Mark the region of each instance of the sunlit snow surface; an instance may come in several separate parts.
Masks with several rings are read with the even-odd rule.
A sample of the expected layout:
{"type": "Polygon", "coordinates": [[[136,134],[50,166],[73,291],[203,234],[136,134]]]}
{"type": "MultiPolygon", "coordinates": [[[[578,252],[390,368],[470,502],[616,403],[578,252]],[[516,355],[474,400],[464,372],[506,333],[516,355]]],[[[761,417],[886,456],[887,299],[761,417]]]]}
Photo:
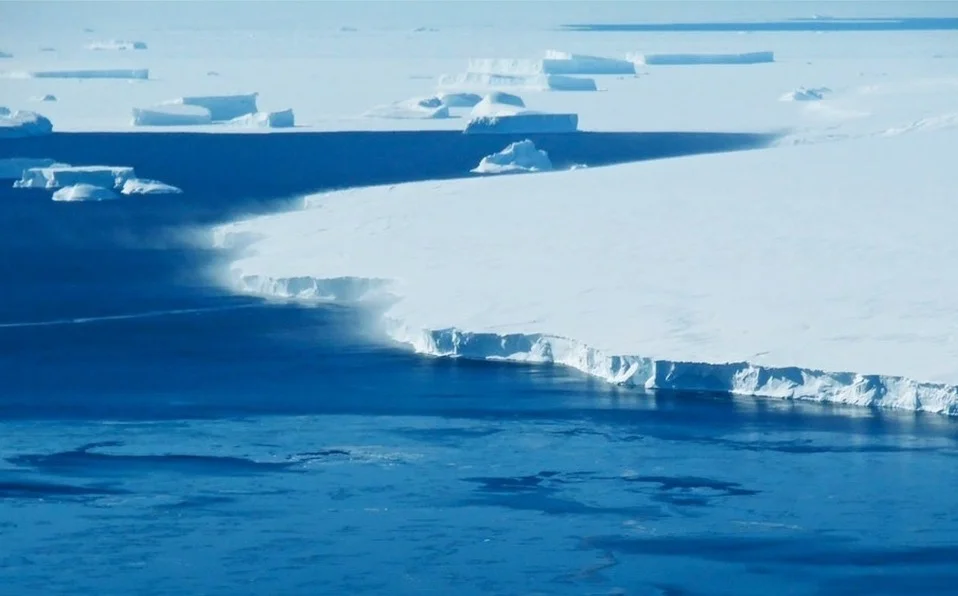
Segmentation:
{"type": "Polygon", "coordinates": [[[38,110],[53,123],[54,134],[0,142],[0,316],[0,592],[20,594],[946,594],[957,584],[956,427],[952,417],[766,399],[802,397],[954,413],[954,222],[958,17],[952,3],[762,3],[514,2],[176,3],[0,2],[0,104],[14,110],[38,110]],[[593,75],[599,92],[520,91],[529,111],[578,115],[580,131],[773,132],[777,147],[761,136],[531,134],[559,172],[486,177],[468,173],[484,158],[527,136],[461,135],[476,97],[461,95],[443,119],[403,119],[365,112],[412,98],[440,97],[439,75],[464,73],[471,59],[540,60],[550,56],[706,55],[774,51],[771,64],[639,65],[636,74],[593,75]],[[132,126],[133,111],[184,97],[221,97],[258,92],[254,116],[200,126],[132,126]],[[13,189],[24,168],[58,164],[135,169],[106,181],[133,194],[111,201],[50,201],[64,173],[13,189]],[[433,353],[572,364],[573,368],[421,357],[388,341],[390,335],[433,353]],[[747,148],[755,151],[599,167],[624,161],[747,148]],[[792,93],[826,89],[816,101],[779,101],[792,93]],[[648,391],[642,386],[705,389],[711,393],[648,391]],[[394,184],[307,197],[307,191],[394,184]],[[848,22],[844,17],[935,17],[848,22]],[[765,398],[726,395],[743,387],[765,398]]]}

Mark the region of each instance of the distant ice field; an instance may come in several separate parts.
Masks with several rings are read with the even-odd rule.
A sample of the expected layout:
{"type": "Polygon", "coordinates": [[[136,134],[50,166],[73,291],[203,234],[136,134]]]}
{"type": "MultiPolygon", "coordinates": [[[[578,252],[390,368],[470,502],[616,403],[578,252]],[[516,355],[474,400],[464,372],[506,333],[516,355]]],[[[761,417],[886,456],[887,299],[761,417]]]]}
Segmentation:
{"type": "Polygon", "coordinates": [[[298,130],[417,129],[463,129],[463,117],[424,121],[368,117],[363,114],[378,106],[435,93],[440,75],[462,73],[472,58],[535,59],[549,50],[622,59],[630,54],[775,52],[774,65],[671,67],[640,66],[637,75],[597,76],[598,93],[529,92],[530,109],[578,114],[582,130],[762,130],[803,124],[802,113],[774,100],[799,86],[856,89],[906,76],[920,78],[954,72],[958,61],[953,31],[801,32],[619,32],[571,31],[561,26],[604,18],[610,22],[730,21],[729,14],[760,20],[824,16],[950,15],[947,3],[849,3],[838,6],[811,2],[768,3],[746,8],[725,3],[684,3],[682,10],[657,3],[606,3],[592,12],[570,3],[543,12],[533,3],[510,4],[508,20],[493,17],[499,3],[431,4],[430,10],[410,11],[404,1],[376,4],[375,18],[343,3],[312,6],[295,2],[274,15],[254,4],[229,5],[227,19],[216,4],[192,3],[177,8],[178,17],[165,13],[160,3],[140,2],[135,6],[89,4],[74,18],[56,2],[25,9],[11,2],[0,25],[5,51],[13,56],[0,62],[0,72],[87,69],[149,69],[149,80],[0,79],[2,101],[24,109],[34,105],[30,99],[53,93],[60,101],[41,105],[58,130],[131,130],[131,112],[184,96],[259,92],[260,109],[267,111],[294,109],[298,130]],[[95,51],[86,46],[105,39],[144,40],[147,50],[95,51]],[[281,35],[269,34],[290,21],[297,25],[281,35]]]}

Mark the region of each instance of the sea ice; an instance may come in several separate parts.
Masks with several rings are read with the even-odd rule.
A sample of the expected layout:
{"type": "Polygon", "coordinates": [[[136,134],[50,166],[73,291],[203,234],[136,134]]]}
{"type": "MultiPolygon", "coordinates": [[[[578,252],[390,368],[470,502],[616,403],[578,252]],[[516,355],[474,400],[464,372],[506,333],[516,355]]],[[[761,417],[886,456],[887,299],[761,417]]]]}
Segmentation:
{"type": "Polygon", "coordinates": [[[204,125],[212,123],[212,116],[209,110],[203,107],[193,105],[173,104],[165,104],[146,108],[133,108],[132,126],[181,126],[204,125]]]}
{"type": "Polygon", "coordinates": [[[484,157],[476,168],[472,172],[483,174],[495,174],[548,171],[553,168],[547,152],[537,149],[534,143],[529,139],[512,143],[501,151],[484,157]]]}
{"type": "Polygon", "coordinates": [[[83,183],[79,183],[63,187],[54,192],[51,199],[55,201],[66,202],[95,201],[112,200],[120,198],[113,190],[99,186],[83,183]]]}
{"type": "Polygon", "coordinates": [[[373,108],[365,112],[364,116],[380,118],[401,119],[441,119],[450,117],[449,106],[445,105],[441,98],[436,96],[421,98],[413,98],[373,108]]]}
{"type": "Polygon", "coordinates": [[[6,108],[0,108],[0,138],[11,138],[43,135],[51,133],[53,128],[50,120],[43,116],[31,111],[11,111],[6,108]]]}
{"type": "Polygon", "coordinates": [[[135,178],[131,178],[126,180],[123,184],[120,192],[124,195],[148,195],[171,194],[181,194],[182,190],[174,186],[154,180],[135,178]]]}
{"type": "Polygon", "coordinates": [[[596,82],[591,78],[541,74],[535,75],[506,75],[483,73],[469,72],[457,75],[440,75],[438,86],[444,89],[521,89],[533,91],[597,91],[596,82]]]}
{"type": "Polygon", "coordinates": [[[783,95],[778,99],[781,101],[819,101],[824,99],[825,95],[832,90],[827,87],[810,88],[800,87],[799,88],[783,95]]]}
{"type": "Polygon", "coordinates": [[[147,50],[147,43],[140,41],[108,40],[110,41],[105,41],[93,42],[87,45],[86,48],[92,50],[147,50]]]}
{"type": "Polygon", "coordinates": [[[386,314],[389,335],[426,354],[564,364],[615,383],[658,389],[705,391],[888,407],[958,414],[958,343],[952,341],[958,313],[958,285],[946,272],[958,258],[958,238],[952,230],[958,211],[951,189],[958,185],[958,171],[949,164],[958,149],[957,129],[943,128],[906,135],[664,160],[535,176],[506,176],[364,188],[309,197],[306,209],[219,227],[215,236],[254,238],[232,268],[239,291],[267,293],[287,280],[387,280],[378,290],[394,298],[386,314]]]}
{"type": "Polygon", "coordinates": [[[628,54],[627,59],[637,64],[648,65],[688,65],[753,64],[774,62],[774,53],[770,51],[762,51],[760,52],[717,54],[701,53],[680,53],[676,54],[666,53],[644,54],[640,53],[628,54]]]}
{"type": "Polygon", "coordinates": [[[46,167],[30,168],[23,171],[21,179],[13,185],[18,188],[43,188],[50,189],[82,184],[111,188],[122,188],[126,181],[136,176],[132,167],[105,166],[77,166],[55,165],[46,167]]]}
{"type": "Polygon", "coordinates": [[[258,112],[256,101],[259,93],[215,96],[191,96],[179,98],[166,103],[170,105],[175,105],[179,104],[204,108],[209,111],[213,121],[228,121],[239,117],[258,112]]]}
{"type": "Polygon", "coordinates": [[[121,79],[144,80],[149,79],[149,69],[77,69],[75,70],[51,70],[29,71],[8,71],[0,73],[0,78],[43,78],[66,79],[121,79]]]}
{"type": "Polygon", "coordinates": [[[291,128],[295,126],[295,116],[292,109],[272,112],[257,112],[241,116],[228,121],[227,124],[258,128],[291,128]]]}

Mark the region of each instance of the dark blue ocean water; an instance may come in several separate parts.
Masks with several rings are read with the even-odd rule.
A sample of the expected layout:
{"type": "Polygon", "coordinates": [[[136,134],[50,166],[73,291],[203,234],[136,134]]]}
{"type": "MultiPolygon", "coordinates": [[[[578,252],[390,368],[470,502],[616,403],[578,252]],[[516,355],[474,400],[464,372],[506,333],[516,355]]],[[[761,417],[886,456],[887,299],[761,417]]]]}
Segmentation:
{"type": "MultiPolygon", "coordinates": [[[[248,213],[284,208],[291,192],[245,186],[243,198],[173,161],[152,164],[148,148],[129,154],[146,176],[161,171],[198,184],[181,197],[94,204],[53,204],[45,191],[0,190],[0,594],[846,594],[955,593],[958,585],[958,425],[941,417],[701,395],[655,394],[618,390],[563,369],[421,358],[379,339],[376,312],[331,305],[304,307],[229,295],[212,280],[230,257],[204,248],[203,225],[248,213]]],[[[131,150],[119,142],[90,148],[99,161],[131,150]]],[[[36,152],[75,151],[63,139],[36,152]]],[[[338,182],[302,178],[310,188],[338,182]]],[[[78,155],[51,155],[76,164],[78,155]]]]}

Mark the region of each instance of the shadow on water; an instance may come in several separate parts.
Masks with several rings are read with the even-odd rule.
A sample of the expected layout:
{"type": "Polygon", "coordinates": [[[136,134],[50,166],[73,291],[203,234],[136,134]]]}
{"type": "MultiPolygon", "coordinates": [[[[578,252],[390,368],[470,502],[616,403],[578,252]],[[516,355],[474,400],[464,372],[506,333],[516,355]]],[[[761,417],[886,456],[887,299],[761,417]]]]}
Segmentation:
{"type": "Polygon", "coordinates": [[[20,156],[50,158],[75,165],[132,165],[139,176],[158,179],[181,188],[193,196],[191,207],[214,218],[216,209],[234,211],[246,199],[278,198],[329,189],[472,176],[469,172],[485,156],[500,150],[510,143],[527,138],[546,151],[557,168],[579,164],[599,166],[677,156],[762,148],[777,138],[774,134],[748,133],[676,132],[591,132],[508,135],[492,134],[466,135],[456,131],[393,131],[385,132],[309,132],[262,134],[145,133],[56,133],[46,136],[7,140],[0,146],[0,158],[20,156]],[[195,200],[202,195],[202,204],[195,200]]]}
{"type": "Polygon", "coordinates": [[[882,18],[833,18],[823,17],[818,18],[757,22],[704,22],[664,23],[574,24],[564,25],[561,29],[573,31],[614,32],[674,32],[678,33],[697,32],[877,32],[900,31],[945,31],[958,30],[958,18],[939,18],[935,17],[913,18],[892,17],[882,18]]]}

